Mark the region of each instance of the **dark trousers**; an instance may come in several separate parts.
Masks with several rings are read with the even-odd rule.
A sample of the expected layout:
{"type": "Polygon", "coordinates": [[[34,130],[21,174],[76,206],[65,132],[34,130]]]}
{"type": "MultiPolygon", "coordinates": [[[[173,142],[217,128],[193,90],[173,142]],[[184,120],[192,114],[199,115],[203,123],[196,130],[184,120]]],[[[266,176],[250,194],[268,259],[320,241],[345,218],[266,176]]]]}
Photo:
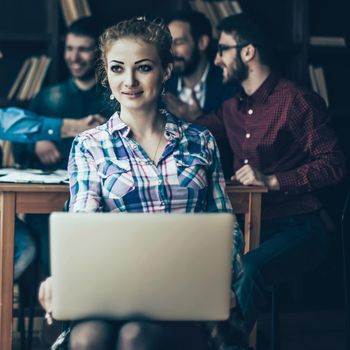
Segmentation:
{"type": "Polygon", "coordinates": [[[243,260],[243,273],[241,278],[235,281],[234,286],[240,311],[243,317],[246,330],[249,332],[253,327],[258,315],[269,303],[269,292],[272,286],[281,282],[289,280],[296,276],[301,274],[306,271],[315,268],[324,258],[328,248],[328,241],[327,234],[319,216],[319,212],[292,216],[286,218],[280,219],[267,220],[262,222],[261,233],[261,244],[258,248],[244,255],[243,260]]]}

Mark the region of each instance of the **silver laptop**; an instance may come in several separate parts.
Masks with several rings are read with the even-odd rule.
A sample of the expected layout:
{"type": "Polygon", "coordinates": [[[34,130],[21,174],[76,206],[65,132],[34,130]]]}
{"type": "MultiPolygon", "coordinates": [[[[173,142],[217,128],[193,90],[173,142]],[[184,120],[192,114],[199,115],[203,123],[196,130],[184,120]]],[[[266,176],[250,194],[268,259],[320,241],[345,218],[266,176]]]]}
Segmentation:
{"type": "Polygon", "coordinates": [[[234,220],[231,214],[127,214],[105,213],[52,213],[50,220],[51,268],[53,279],[53,317],[60,320],[68,319],[73,320],[92,317],[116,319],[195,320],[223,320],[229,317],[232,253],[232,236],[234,220]]]}

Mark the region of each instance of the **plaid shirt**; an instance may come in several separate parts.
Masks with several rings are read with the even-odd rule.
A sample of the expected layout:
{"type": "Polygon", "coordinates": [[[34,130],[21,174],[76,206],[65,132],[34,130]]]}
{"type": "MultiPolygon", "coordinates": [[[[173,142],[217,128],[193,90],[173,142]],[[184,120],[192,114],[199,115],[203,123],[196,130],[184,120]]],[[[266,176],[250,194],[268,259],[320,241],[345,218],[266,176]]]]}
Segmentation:
{"type": "Polygon", "coordinates": [[[318,189],[337,183],[343,178],[345,171],[345,160],[337,142],[334,132],[329,128],[329,115],[324,102],[317,94],[290,81],[280,78],[273,72],[251,96],[247,96],[243,91],[224,103],[220,110],[206,118],[199,118],[198,123],[206,125],[219,140],[227,136],[234,155],[233,160],[235,172],[246,163],[266,174],[275,174],[280,185],[280,191],[271,191],[263,196],[262,213],[263,220],[301,214],[312,212],[320,208],[320,203],[314,193],[318,189]]]}
{"type": "MultiPolygon", "coordinates": [[[[104,211],[127,212],[143,212],[147,213],[162,212],[232,212],[231,205],[225,191],[225,184],[220,163],[219,154],[214,137],[206,128],[186,123],[163,111],[163,116],[166,120],[164,135],[168,142],[164,151],[157,165],[153,162],[138,143],[131,137],[130,128],[122,121],[116,112],[106,124],[85,132],[76,137],[73,143],[68,166],[71,194],[70,211],[79,212],[104,211]]],[[[243,238],[237,223],[234,232],[233,263],[233,275],[236,279],[241,274],[241,265],[240,254],[243,250],[243,238]]],[[[215,324],[208,324],[208,332],[215,342],[218,333],[215,324]]]]}
{"type": "Polygon", "coordinates": [[[228,198],[225,193],[225,184],[222,174],[218,151],[213,137],[207,129],[183,122],[164,112],[166,122],[164,135],[168,142],[166,148],[156,166],[139,144],[131,137],[130,128],[122,122],[117,113],[111,117],[107,123],[97,128],[81,134],[74,141],[71,152],[68,168],[70,177],[71,197],[70,209],[75,212],[90,211],[143,212],[147,213],[160,212],[231,212],[231,206],[228,198]]]}

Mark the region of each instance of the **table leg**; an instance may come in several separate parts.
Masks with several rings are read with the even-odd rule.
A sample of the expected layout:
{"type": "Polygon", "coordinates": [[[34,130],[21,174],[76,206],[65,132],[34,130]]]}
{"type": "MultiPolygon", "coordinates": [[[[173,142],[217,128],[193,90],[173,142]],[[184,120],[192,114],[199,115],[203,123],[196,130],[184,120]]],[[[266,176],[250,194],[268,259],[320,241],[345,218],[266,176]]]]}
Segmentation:
{"type": "Polygon", "coordinates": [[[261,216],[261,193],[252,193],[251,196],[251,234],[250,249],[254,249],[258,247],[260,243],[260,238],[261,216]]]}
{"type": "Polygon", "coordinates": [[[12,320],[13,298],[13,267],[14,245],[14,234],[15,212],[15,193],[8,192],[4,193],[0,193],[0,275],[0,349],[7,350],[11,350],[12,346],[12,320]]]}
{"type": "MultiPolygon", "coordinates": [[[[250,223],[250,236],[249,245],[246,249],[249,251],[258,247],[260,242],[260,236],[261,214],[261,193],[252,194],[251,192],[249,200],[250,220],[249,225],[250,223]]],[[[257,322],[256,322],[253,329],[250,334],[249,339],[249,346],[256,350],[257,336],[257,322]]]]}

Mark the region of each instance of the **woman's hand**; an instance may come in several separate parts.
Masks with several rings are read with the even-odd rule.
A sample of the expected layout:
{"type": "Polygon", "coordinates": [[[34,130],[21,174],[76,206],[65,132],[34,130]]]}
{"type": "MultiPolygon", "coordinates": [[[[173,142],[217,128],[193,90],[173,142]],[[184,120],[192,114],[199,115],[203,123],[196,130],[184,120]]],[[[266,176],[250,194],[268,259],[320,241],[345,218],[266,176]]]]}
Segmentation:
{"type": "Polygon", "coordinates": [[[47,321],[48,324],[51,325],[53,321],[51,311],[52,313],[52,277],[48,277],[45,281],[42,282],[39,288],[38,298],[41,305],[45,310],[46,312],[45,317],[47,321]]]}

